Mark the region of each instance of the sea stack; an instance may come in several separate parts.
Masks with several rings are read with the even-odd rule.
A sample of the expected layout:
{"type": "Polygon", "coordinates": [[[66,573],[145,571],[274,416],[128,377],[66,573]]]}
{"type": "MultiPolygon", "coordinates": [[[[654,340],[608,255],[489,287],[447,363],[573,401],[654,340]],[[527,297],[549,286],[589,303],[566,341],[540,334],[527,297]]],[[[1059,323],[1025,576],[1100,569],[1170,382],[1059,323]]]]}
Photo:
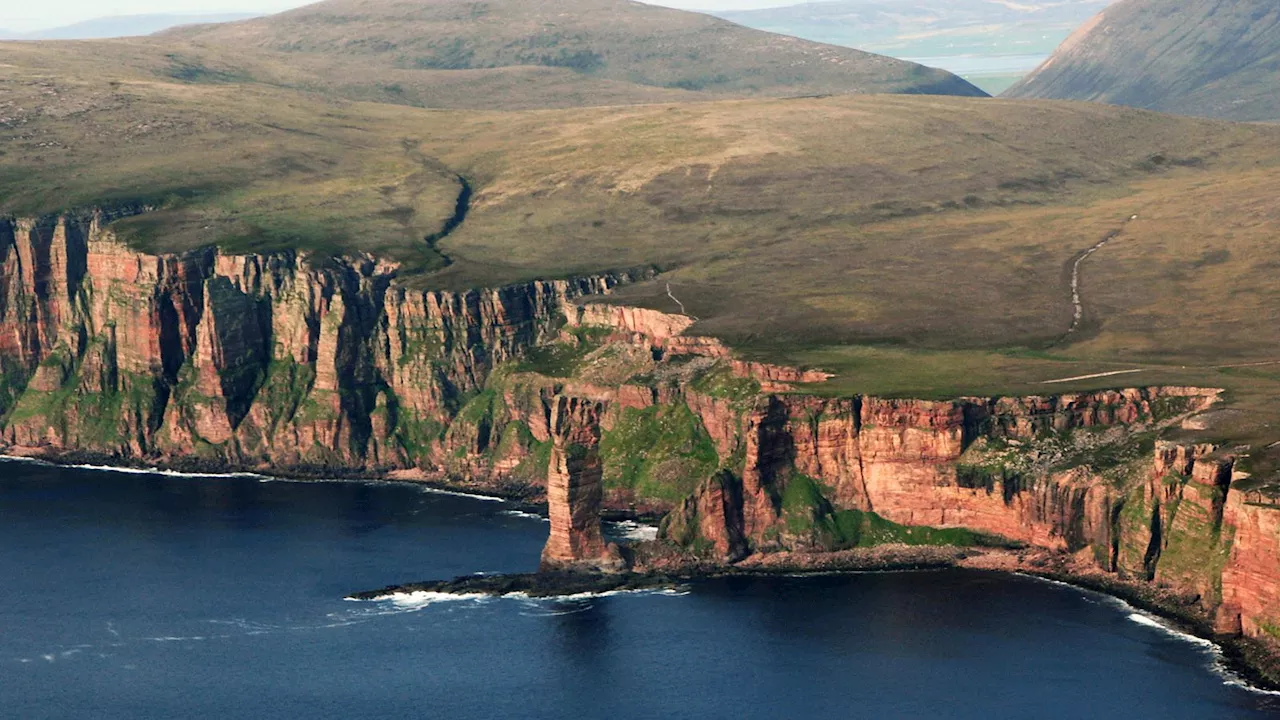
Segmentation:
{"type": "Polygon", "coordinates": [[[553,445],[548,472],[547,493],[551,530],[541,561],[541,571],[622,572],[627,566],[617,546],[604,540],[600,516],[603,497],[602,464],[599,454],[600,421],[605,409],[604,403],[597,400],[559,395],[552,402],[550,423],[553,445]]]}

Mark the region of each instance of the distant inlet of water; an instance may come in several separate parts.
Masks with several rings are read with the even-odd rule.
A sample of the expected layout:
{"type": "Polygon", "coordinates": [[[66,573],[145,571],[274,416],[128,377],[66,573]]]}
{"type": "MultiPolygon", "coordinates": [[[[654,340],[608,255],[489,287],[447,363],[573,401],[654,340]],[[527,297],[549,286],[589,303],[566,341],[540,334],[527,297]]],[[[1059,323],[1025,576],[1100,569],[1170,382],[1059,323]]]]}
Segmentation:
{"type": "MultiPolygon", "coordinates": [[[[479,572],[524,572],[536,567],[548,525],[502,502],[429,491],[409,484],[277,481],[251,476],[201,477],[85,470],[0,461],[0,718],[273,718],[320,717],[587,718],[1159,718],[1163,720],[1280,717],[1280,698],[1241,687],[1216,670],[1213,646],[1171,633],[1154,620],[1112,599],[1031,578],[967,571],[707,580],[680,591],[555,600],[403,597],[374,602],[345,601],[350,591],[479,572]]],[[[615,535],[644,532],[635,526],[610,526],[615,535]]]]}
{"type": "Polygon", "coordinates": [[[963,55],[902,58],[908,61],[945,70],[961,76],[1003,75],[1021,75],[1030,73],[1046,60],[1048,56],[1040,53],[1030,55],[963,55]]]}

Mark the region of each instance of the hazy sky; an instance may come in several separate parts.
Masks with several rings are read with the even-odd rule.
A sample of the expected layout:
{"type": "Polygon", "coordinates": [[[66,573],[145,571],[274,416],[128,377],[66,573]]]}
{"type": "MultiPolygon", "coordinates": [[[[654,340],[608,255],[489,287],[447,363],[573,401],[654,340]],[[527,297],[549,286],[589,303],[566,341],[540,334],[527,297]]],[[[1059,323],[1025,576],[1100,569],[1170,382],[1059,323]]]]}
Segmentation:
{"type": "MultiPolygon", "coordinates": [[[[21,32],[65,25],[88,19],[105,16],[156,13],[274,12],[307,4],[310,0],[33,0],[0,0],[0,27],[21,32]]],[[[801,0],[656,0],[652,3],[688,9],[739,9],[780,6],[797,3],[801,0]]]]}

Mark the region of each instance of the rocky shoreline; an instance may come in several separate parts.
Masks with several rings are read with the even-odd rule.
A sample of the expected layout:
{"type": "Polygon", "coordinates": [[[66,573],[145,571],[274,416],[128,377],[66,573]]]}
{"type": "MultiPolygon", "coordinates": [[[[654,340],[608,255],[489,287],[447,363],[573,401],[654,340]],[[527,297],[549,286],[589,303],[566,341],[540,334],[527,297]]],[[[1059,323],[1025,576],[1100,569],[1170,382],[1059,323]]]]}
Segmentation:
{"type": "Polygon", "coordinates": [[[534,598],[552,598],[625,591],[672,589],[679,587],[686,579],[663,575],[643,573],[540,572],[536,573],[505,575],[480,575],[464,576],[444,581],[429,581],[389,586],[375,590],[355,592],[346,597],[351,600],[376,600],[417,593],[437,593],[457,595],[477,595],[500,596],[517,595],[534,598]]]}
{"type": "Polygon", "coordinates": [[[1220,650],[1225,668],[1251,686],[1267,691],[1280,691],[1280,646],[1244,636],[1216,633],[1213,621],[1200,607],[1195,596],[1103,572],[1068,554],[1032,549],[884,546],[862,550],[807,554],[784,553],[751,557],[739,564],[747,574],[792,574],[808,572],[856,572],[942,569],[949,567],[1035,577],[1110,596],[1163,620],[1175,630],[1214,643],[1220,650]]]}
{"type": "MultiPolygon", "coordinates": [[[[397,266],[372,257],[322,258],[291,253],[232,255],[211,248],[174,255],[150,255],[121,245],[103,212],[8,221],[5,306],[24,310],[3,317],[0,450],[78,463],[162,465],[171,471],[415,482],[438,490],[503,498],[551,520],[542,569],[620,571],[645,568],[627,562],[599,521],[663,513],[660,535],[694,560],[669,560],[699,575],[731,567],[772,572],[807,552],[833,553],[801,565],[859,566],[842,547],[983,545],[985,537],[1078,558],[1079,566],[1188,595],[1219,633],[1252,637],[1269,648],[1280,641],[1280,486],[1260,476],[1245,447],[1196,441],[1184,432],[1224,401],[1220,388],[1165,385],[935,399],[807,391],[827,373],[748,360],[714,337],[691,334],[692,317],[604,301],[618,286],[653,276],[653,269],[460,291],[429,290],[399,282],[397,266]]],[[[962,562],[935,557],[916,560],[931,565],[962,562]]]]}
{"type": "MultiPolygon", "coordinates": [[[[414,471],[364,471],[320,466],[310,467],[291,467],[287,473],[281,473],[273,468],[257,466],[249,467],[192,458],[182,458],[148,463],[97,453],[81,451],[55,451],[51,449],[0,445],[0,459],[35,462],[73,469],[101,468],[123,471],[171,473],[194,476],[216,477],[238,475],[250,476],[255,475],[296,482],[342,481],[380,483],[403,483],[445,493],[489,498],[509,503],[514,510],[547,517],[548,511],[544,489],[523,483],[465,483],[451,482],[443,475],[414,471]]],[[[664,514],[643,508],[607,507],[600,512],[601,520],[607,522],[638,522],[656,526],[664,514]]]]}
{"type": "MultiPolygon", "coordinates": [[[[518,483],[495,484],[491,483],[463,484],[449,481],[442,475],[401,471],[383,472],[324,466],[291,466],[286,474],[270,467],[237,465],[195,458],[166,459],[148,462],[85,451],[57,451],[46,448],[0,445],[0,458],[43,463],[52,466],[70,468],[101,468],[138,472],[155,472],[207,477],[239,475],[250,476],[254,475],[298,482],[348,481],[352,482],[399,483],[424,487],[443,492],[487,497],[515,505],[518,510],[546,516],[545,493],[538,488],[518,483]]],[[[650,514],[634,514],[622,509],[609,511],[604,520],[654,520],[650,514]]]]}
{"type": "MultiPolygon", "coordinates": [[[[1198,607],[1193,597],[1143,583],[1128,581],[1090,569],[1072,567],[1069,559],[1057,558],[1057,562],[1050,562],[1044,565],[1029,564],[1016,570],[993,568],[998,572],[1013,572],[1062,583],[1118,599],[1139,610],[1161,618],[1175,630],[1213,643],[1220,651],[1224,668],[1253,688],[1280,693],[1280,645],[1242,635],[1224,634],[1215,631],[1213,620],[1198,607]]],[[[984,569],[974,564],[961,566],[984,569]]]]}
{"type": "Polygon", "coordinates": [[[826,553],[780,553],[753,555],[731,566],[691,556],[662,541],[649,541],[626,548],[635,569],[624,573],[558,571],[522,574],[465,576],[445,581],[418,582],[353,593],[347,597],[354,600],[377,600],[415,592],[542,598],[567,597],[625,591],[676,589],[712,579],[731,577],[766,577],[844,574],[872,572],[919,572],[956,569],[1034,577],[1110,596],[1163,620],[1172,629],[1216,644],[1224,669],[1252,687],[1267,691],[1280,691],[1280,649],[1255,639],[1214,633],[1212,620],[1198,610],[1193,598],[1143,583],[1128,581],[1084,567],[1068,555],[1037,550],[891,545],[826,553]]]}
{"type": "MultiPolygon", "coordinates": [[[[702,558],[662,541],[646,541],[623,548],[633,570],[623,573],[559,571],[508,575],[475,575],[440,581],[423,581],[351,593],[350,600],[375,600],[399,593],[429,592],[464,595],[477,594],[496,596],[517,594],[538,599],[610,592],[670,589],[720,577],[924,571],[957,568],[1031,576],[1114,597],[1169,622],[1174,629],[1214,643],[1220,649],[1225,668],[1253,687],[1280,692],[1280,647],[1254,638],[1216,633],[1212,621],[1189,595],[1101,571],[1066,554],[1035,549],[889,545],[831,552],[793,552],[757,553],[733,564],[702,558]]],[[[540,495],[525,488],[453,483],[421,473],[346,471],[318,467],[290,469],[290,474],[271,476],[300,482],[328,480],[406,483],[452,493],[479,493],[515,505],[515,509],[545,516],[548,510],[540,495]]],[[[151,464],[122,462],[120,458],[89,452],[49,452],[46,448],[0,447],[0,456],[16,460],[31,460],[69,468],[84,466],[203,475],[264,474],[264,468],[243,468],[196,459],[151,464]]],[[[652,522],[654,516],[610,508],[602,513],[602,520],[652,522]]]]}

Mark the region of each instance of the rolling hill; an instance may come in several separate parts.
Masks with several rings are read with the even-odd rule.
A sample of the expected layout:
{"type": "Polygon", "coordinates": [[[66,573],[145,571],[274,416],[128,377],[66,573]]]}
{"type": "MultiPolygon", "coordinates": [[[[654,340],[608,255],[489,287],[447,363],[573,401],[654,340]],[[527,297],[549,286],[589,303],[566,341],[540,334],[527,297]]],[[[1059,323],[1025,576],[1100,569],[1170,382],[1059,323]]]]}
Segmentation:
{"type": "MultiPolygon", "coordinates": [[[[613,103],[622,87],[634,88],[636,103],[679,99],[688,92],[719,96],[780,96],[818,94],[895,93],[982,95],[981,91],[949,73],[877,55],[749,29],[708,16],[620,0],[568,0],[552,4],[530,0],[493,0],[478,3],[453,0],[329,0],[282,14],[235,23],[176,29],[164,37],[222,49],[236,48],[287,56],[287,64],[315,69],[317,76],[381,91],[364,99],[433,106],[431,87],[420,80],[450,73],[467,80],[518,76],[527,89],[523,94],[549,105],[581,104],[557,102],[560,91],[548,86],[575,80],[589,88],[600,87],[613,103]]],[[[533,102],[490,93],[490,107],[531,106],[533,102]]]]}
{"type": "Polygon", "coordinates": [[[212,243],[237,252],[311,247],[326,252],[371,252],[403,263],[422,286],[463,288],[640,266],[662,269],[662,281],[628,287],[617,296],[629,303],[668,308],[664,282],[673,282],[703,332],[805,364],[861,369],[848,376],[863,384],[890,382],[915,393],[949,393],[984,383],[1013,383],[1020,375],[996,349],[1054,347],[1059,359],[1106,367],[1134,362],[1199,366],[1230,359],[1265,359],[1280,338],[1264,319],[1280,312],[1275,296],[1233,293],[1232,284],[1268,271],[1252,261],[1276,233],[1280,128],[1191,120],[1114,107],[962,98],[894,96],[768,99],[528,112],[437,111],[328,98],[246,80],[186,80],[132,44],[0,45],[5,154],[0,160],[0,212],[30,216],[85,206],[147,204],[158,211],[117,223],[120,234],[149,251],[178,251],[212,243]],[[1062,342],[1071,320],[1067,270],[1072,260],[1135,213],[1142,218],[1087,276],[1088,330],[1062,342]],[[458,198],[460,176],[472,187],[467,221],[432,249],[420,240],[445,226],[458,198]],[[104,53],[122,48],[141,54],[103,63],[104,53]]]}
{"type": "Polygon", "coordinates": [[[251,13],[216,13],[212,14],[147,14],[101,17],[62,26],[26,33],[11,33],[0,29],[0,39],[49,40],[88,39],[100,39],[149,35],[164,30],[183,25],[216,23],[247,19],[256,16],[251,13]]]}
{"type": "Polygon", "coordinates": [[[1121,0],[1078,30],[1038,70],[1005,93],[1007,97],[1085,100],[1133,106],[1181,114],[1249,121],[1280,120],[1280,7],[1268,0],[1121,0]]]}

